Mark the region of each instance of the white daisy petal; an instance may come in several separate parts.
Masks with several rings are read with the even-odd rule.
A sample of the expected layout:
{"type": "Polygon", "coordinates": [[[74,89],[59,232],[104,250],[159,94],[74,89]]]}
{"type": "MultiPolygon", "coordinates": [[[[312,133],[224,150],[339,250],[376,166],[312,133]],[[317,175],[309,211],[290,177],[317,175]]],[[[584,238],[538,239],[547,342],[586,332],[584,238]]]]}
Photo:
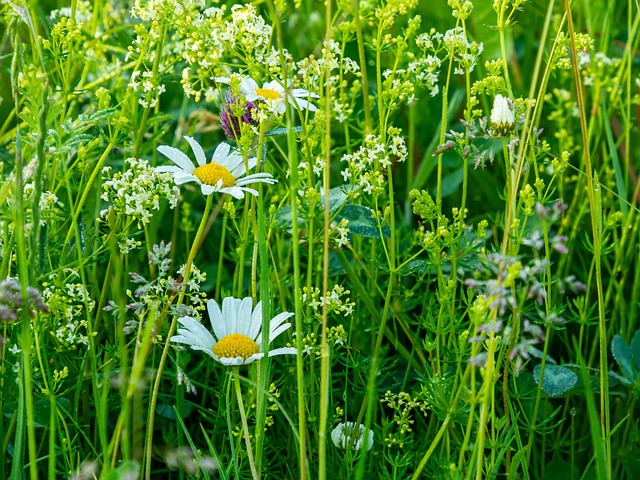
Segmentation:
{"type": "Polygon", "coordinates": [[[187,155],[180,150],[176,148],[164,145],[157,147],[158,151],[167,157],[186,172],[192,174],[195,169],[192,162],[187,155]]]}
{"type": "Polygon", "coordinates": [[[262,325],[262,303],[260,300],[256,305],[252,313],[251,318],[251,324],[247,334],[248,337],[255,340],[259,333],[262,325]]]}
{"type": "Polygon", "coordinates": [[[237,325],[236,332],[247,336],[251,321],[251,315],[253,304],[251,297],[245,297],[241,301],[237,311],[237,325]]]}
{"type": "MultiPolygon", "coordinates": [[[[230,195],[237,199],[241,199],[245,197],[244,196],[243,189],[239,187],[227,187],[222,190],[222,191],[229,194],[230,195]]],[[[257,196],[257,192],[255,192],[256,197],[257,196]]]]}
{"type": "Polygon", "coordinates": [[[225,163],[230,151],[230,145],[224,142],[222,142],[217,146],[212,158],[212,162],[214,162],[218,164],[226,167],[225,163]]]}
{"type": "Polygon", "coordinates": [[[223,357],[219,358],[220,363],[227,366],[238,366],[244,364],[244,361],[242,357],[228,358],[230,357],[223,357]]]}
{"type": "Polygon", "coordinates": [[[281,348],[277,348],[269,351],[269,357],[280,355],[289,354],[293,354],[293,355],[297,354],[297,349],[292,347],[283,347],[281,348]]]}
{"type": "MultiPolygon", "coordinates": [[[[254,195],[252,196],[258,196],[258,192],[255,190],[250,188],[244,187],[236,187],[240,190],[248,193],[254,195]]],[[[238,198],[242,198],[245,196],[243,195],[238,198]]],[[[235,197],[237,198],[239,197],[235,197]]]]}
{"type": "Polygon", "coordinates": [[[223,320],[222,313],[218,304],[215,300],[211,299],[207,302],[207,310],[209,314],[211,324],[215,335],[217,339],[220,339],[227,335],[227,332],[225,324],[223,320]]]}
{"type": "Polygon", "coordinates": [[[262,353],[257,353],[259,354],[255,354],[249,357],[245,360],[244,364],[248,364],[254,362],[252,361],[258,360],[264,357],[264,354],[262,353]]]}
{"type": "Polygon", "coordinates": [[[198,183],[200,183],[198,179],[192,175],[186,174],[176,174],[174,178],[174,182],[178,185],[194,181],[198,183]]]}
{"type": "Polygon", "coordinates": [[[155,171],[161,173],[184,173],[183,169],[177,166],[159,166],[154,168],[155,171]]]}
{"type": "Polygon", "coordinates": [[[201,184],[201,190],[202,194],[206,196],[211,194],[216,191],[216,188],[212,186],[203,184],[201,184]]]}
{"type": "Polygon", "coordinates": [[[276,330],[279,326],[289,318],[291,318],[295,314],[291,312],[281,312],[281,313],[277,315],[271,320],[270,325],[270,332],[272,332],[276,330]]]}
{"type": "Polygon", "coordinates": [[[222,302],[222,313],[223,319],[227,326],[227,330],[228,334],[232,332],[237,332],[237,311],[234,297],[226,297],[222,302]]]}
{"type": "Polygon", "coordinates": [[[199,143],[192,137],[188,136],[184,136],[184,137],[190,145],[195,155],[198,166],[202,166],[206,164],[206,158],[205,153],[203,149],[199,143]]]}
{"type": "Polygon", "coordinates": [[[291,327],[291,323],[285,323],[274,329],[270,332],[269,341],[270,343],[282,333],[287,330],[291,327]]]}

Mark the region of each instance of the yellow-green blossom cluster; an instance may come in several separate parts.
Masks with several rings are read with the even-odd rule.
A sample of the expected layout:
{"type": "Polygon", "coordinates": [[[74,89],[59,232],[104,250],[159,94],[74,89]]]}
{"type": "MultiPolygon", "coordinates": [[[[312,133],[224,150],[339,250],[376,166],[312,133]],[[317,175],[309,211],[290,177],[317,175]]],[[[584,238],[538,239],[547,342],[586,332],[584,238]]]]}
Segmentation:
{"type": "Polygon", "coordinates": [[[394,447],[402,449],[407,441],[411,438],[415,421],[413,418],[415,411],[419,411],[422,415],[426,415],[428,408],[427,402],[414,398],[408,392],[400,392],[395,394],[390,391],[386,391],[384,398],[379,401],[388,408],[392,410],[393,414],[388,427],[390,430],[384,440],[385,445],[389,448],[394,447]]]}

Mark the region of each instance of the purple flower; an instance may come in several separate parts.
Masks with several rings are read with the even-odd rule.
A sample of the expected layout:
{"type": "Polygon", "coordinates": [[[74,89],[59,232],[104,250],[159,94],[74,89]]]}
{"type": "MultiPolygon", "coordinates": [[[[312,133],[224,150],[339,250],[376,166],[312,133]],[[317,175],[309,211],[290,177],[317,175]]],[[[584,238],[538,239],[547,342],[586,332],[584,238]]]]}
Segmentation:
{"type": "Polygon", "coordinates": [[[242,107],[240,99],[235,97],[228,91],[225,95],[225,99],[220,114],[221,126],[226,135],[231,139],[238,140],[241,134],[241,123],[247,124],[255,127],[259,124],[254,118],[253,112],[258,110],[255,104],[247,100],[242,107]],[[240,110],[241,116],[238,113],[239,108],[240,110]]]}

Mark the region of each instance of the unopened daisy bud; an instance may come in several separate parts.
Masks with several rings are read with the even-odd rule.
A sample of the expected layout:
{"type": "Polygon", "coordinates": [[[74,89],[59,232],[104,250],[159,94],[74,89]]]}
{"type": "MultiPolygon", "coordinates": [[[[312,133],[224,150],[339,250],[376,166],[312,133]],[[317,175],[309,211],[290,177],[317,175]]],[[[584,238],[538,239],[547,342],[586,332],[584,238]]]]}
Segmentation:
{"type": "Polygon", "coordinates": [[[490,118],[493,130],[496,135],[503,136],[507,135],[514,125],[514,114],[509,105],[508,99],[499,94],[498,94],[495,99],[490,118]]]}
{"type": "Polygon", "coordinates": [[[258,121],[254,118],[253,111],[257,111],[257,107],[254,103],[247,101],[242,105],[239,99],[235,97],[232,93],[228,91],[225,96],[225,100],[221,110],[220,116],[221,126],[226,135],[231,139],[238,140],[241,134],[241,127],[242,123],[257,127],[258,121]]]}

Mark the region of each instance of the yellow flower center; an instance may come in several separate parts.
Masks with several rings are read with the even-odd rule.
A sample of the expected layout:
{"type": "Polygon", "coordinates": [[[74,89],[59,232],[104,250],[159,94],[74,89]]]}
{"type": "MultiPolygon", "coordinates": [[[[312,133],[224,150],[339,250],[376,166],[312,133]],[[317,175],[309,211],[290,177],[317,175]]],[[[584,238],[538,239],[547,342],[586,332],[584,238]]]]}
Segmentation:
{"type": "Polygon", "coordinates": [[[222,187],[233,187],[237,181],[228,169],[214,162],[213,162],[197,167],[192,174],[199,179],[204,184],[212,186],[217,186],[218,182],[222,179],[222,187]]]}
{"type": "Polygon", "coordinates": [[[246,359],[255,354],[259,353],[259,348],[256,342],[247,336],[239,333],[233,333],[222,338],[213,348],[212,352],[220,358],[235,358],[239,356],[246,360],[246,359]]]}
{"type": "Polygon", "coordinates": [[[255,89],[256,94],[263,97],[266,100],[277,100],[283,97],[282,96],[278,91],[267,89],[261,88],[257,88],[259,89],[255,89]]]}

